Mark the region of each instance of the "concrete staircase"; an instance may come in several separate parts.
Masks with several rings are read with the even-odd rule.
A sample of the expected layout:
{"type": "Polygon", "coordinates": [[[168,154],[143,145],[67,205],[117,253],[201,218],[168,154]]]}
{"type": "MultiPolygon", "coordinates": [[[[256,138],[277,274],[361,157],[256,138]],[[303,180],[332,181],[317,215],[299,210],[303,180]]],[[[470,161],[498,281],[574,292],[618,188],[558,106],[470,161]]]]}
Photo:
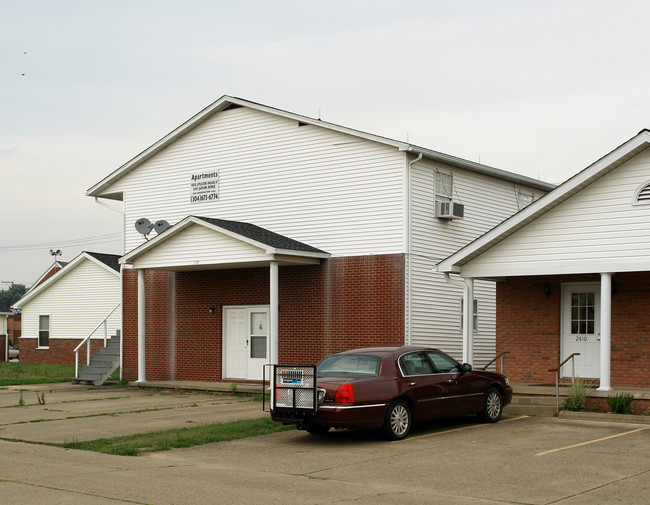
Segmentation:
{"type": "Polygon", "coordinates": [[[79,377],[72,379],[72,383],[77,384],[81,383],[85,384],[102,385],[119,366],[120,360],[120,346],[121,338],[119,331],[107,340],[107,345],[100,350],[91,360],[89,365],[82,367],[79,373],[79,377]]]}
{"type": "MultiPolygon", "coordinates": [[[[555,416],[557,412],[556,407],[555,386],[545,386],[518,384],[513,384],[514,395],[511,404],[504,409],[504,413],[510,415],[521,415],[544,416],[548,417],[555,416]]],[[[561,409],[567,396],[568,386],[560,386],[559,399],[561,409]]]]}

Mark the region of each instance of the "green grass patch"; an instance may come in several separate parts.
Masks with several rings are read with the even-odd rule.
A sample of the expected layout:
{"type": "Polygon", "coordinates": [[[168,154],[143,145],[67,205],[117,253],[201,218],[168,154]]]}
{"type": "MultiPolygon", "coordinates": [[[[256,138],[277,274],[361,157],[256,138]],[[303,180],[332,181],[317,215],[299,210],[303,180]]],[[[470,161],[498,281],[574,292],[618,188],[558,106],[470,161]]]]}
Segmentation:
{"type": "Polygon", "coordinates": [[[230,423],[203,425],[205,426],[188,427],[157,432],[152,432],[127,436],[87,441],[80,441],[64,442],[63,447],[67,448],[94,451],[108,454],[132,456],[137,456],[146,452],[155,452],[225,441],[247,438],[295,429],[293,425],[287,426],[273,421],[267,417],[249,420],[243,420],[230,423]]]}
{"type": "Polygon", "coordinates": [[[37,365],[32,365],[10,362],[0,362],[0,386],[20,385],[50,383],[69,382],[74,375],[74,365],[51,365],[47,364],[37,365]]]}

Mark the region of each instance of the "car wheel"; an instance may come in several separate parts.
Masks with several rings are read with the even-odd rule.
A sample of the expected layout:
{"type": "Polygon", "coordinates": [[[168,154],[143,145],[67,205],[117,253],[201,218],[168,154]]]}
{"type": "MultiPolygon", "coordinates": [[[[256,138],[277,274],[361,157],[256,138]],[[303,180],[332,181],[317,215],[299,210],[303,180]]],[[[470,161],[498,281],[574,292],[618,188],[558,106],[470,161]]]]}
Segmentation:
{"type": "Polygon", "coordinates": [[[503,410],[503,402],[501,393],[496,387],[492,387],[488,389],[485,399],[483,410],[481,411],[480,416],[483,421],[492,423],[496,422],[501,418],[503,410]]]}
{"type": "Polygon", "coordinates": [[[411,427],[412,418],[410,409],[407,403],[402,400],[397,400],[391,404],[388,410],[383,428],[383,432],[386,438],[390,440],[400,440],[406,437],[411,427]]]}
{"type": "Polygon", "coordinates": [[[305,430],[312,435],[324,435],[328,432],[330,428],[329,426],[317,425],[309,425],[305,427],[305,430]]]}

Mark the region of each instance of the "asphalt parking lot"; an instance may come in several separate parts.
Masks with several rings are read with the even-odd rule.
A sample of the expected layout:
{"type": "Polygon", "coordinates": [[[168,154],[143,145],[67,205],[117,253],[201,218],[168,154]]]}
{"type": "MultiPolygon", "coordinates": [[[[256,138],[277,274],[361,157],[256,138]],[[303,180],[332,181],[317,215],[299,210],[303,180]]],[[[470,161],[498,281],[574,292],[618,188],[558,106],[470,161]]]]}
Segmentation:
{"type": "Polygon", "coordinates": [[[46,394],[46,405],[14,406],[15,390],[0,390],[0,452],[4,464],[0,470],[0,504],[113,504],[117,503],[160,504],[414,504],[647,504],[650,500],[650,426],[567,420],[538,417],[506,417],[496,425],[479,424],[469,417],[418,425],[405,441],[387,442],[373,433],[338,431],[319,438],[298,431],[132,457],[112,456],[45,445],[73,433],[83,433],[83,438],[109,432],[148,431],[153,427],[262,415],[260,405],[222,396],[188,393],[148,392],[128,389],[63,390],[46,394]],[[81,421],[92,423],[99,419],[102,423],[82,429],[74,423],[81,421]],[[44,415],[53,416],[49,421],[37,418],[44,415]]]}

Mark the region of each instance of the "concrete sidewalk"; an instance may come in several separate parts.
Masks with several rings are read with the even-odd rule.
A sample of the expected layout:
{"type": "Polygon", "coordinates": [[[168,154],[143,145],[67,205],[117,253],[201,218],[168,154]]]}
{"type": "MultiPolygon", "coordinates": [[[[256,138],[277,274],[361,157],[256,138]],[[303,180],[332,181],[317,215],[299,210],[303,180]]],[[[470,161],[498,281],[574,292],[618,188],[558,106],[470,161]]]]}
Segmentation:
{"type": "Polygon", "coordinates": [[[0,389],[0,439],[53,444],[59,444],[73,440],[82,441],[199,425],[262,417],[270,415],[263,411],[261,402],[242,396],[235,396],[225,393],[207,393],[141,389],[125,386],[108,386],[98,387],[60,383],[22,386],[12,386],[0,389]],[[45,403],[39,404],[41,397],[45,403]]]}

